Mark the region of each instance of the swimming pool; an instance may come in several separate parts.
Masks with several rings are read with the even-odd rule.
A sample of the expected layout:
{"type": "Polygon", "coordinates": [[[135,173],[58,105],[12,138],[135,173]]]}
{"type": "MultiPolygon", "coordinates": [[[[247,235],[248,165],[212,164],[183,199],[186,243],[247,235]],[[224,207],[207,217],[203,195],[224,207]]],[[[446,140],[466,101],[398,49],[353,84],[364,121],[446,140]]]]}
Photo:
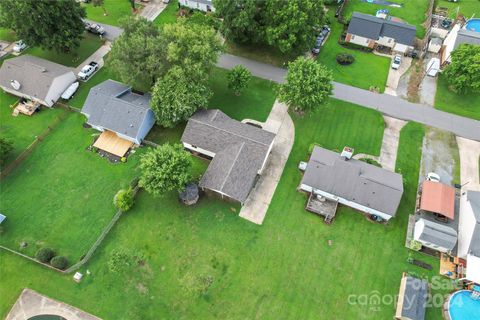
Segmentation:
{"type": "Polygon", "coordinates": [[[480,19],[471,19],[466,23],[465,28],[468,30],[479,32],[480,32],[480,19]]]}
{"type": "Polygon", "coordinates": [[[471,297],[472,291],[468,290],[462,290],[456,292],[452,294],[449,300],[448,309],[449,315],[451,320],[467,320],[480,319],[480,299],[476,300],[471,297]]]}

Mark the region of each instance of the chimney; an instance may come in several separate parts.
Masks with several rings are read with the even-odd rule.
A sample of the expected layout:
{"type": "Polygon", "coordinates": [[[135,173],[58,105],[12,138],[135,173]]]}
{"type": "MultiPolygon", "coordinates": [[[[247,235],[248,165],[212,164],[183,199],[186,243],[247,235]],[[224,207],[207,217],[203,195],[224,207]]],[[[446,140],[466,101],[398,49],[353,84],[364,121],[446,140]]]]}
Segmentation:
{"type": "Polygon", "coordinates": [[[351,159],[353,155],[354,151],[354,149],[347,146],[345,146],[342,151],[341,154],[341,158],[345,160],[346,161],[351,159]]]}

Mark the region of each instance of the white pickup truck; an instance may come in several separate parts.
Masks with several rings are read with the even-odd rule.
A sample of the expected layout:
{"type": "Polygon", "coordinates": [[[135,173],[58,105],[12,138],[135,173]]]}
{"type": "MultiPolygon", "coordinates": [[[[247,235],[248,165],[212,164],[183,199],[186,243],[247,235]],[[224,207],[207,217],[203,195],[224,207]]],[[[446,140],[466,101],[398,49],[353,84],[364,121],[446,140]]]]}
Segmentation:
{"type": "Polygon", "coordinates": [[[98,63],[92,61],[88,64],[84,66],[78,74],[77,77],[80,79],[85,81],[86,80],[98,70],[98,63]]]}

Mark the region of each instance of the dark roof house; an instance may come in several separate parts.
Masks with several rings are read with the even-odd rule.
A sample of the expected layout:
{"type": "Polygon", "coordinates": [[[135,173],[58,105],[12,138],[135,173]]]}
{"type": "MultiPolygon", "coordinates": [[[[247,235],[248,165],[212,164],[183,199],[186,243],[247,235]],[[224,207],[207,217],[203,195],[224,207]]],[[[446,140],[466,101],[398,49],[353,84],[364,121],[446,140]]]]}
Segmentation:
{"type": "Polygon", "coordinates": [[[396,42],[407,46],[413,46],[416,33],[416,27],[408,24],[384,19],[369,15],[357,12],[354,12],[348,27],[347,33],[378,41],[382,37],[387,37],[395,39],[396,42]]]}
{"type": "Polygon", "coordinates": [[[239,202],[243,204],[247,198],[256,181],[257,177],[262,171],[272,147],[275,135],[269,132],[232,119],[219,110],[201,110],[194,114],[189,120],[181,139],[185,147],[190,150],[213,158],[199,185],[202,188],[214,191],[239,202]]]}
{"type": "Polygon", "coordinates": [[[412,277],[404,274],[402,278],[399,293],[395,317],[395,319],[404,320],[424,320],[428,298],[428,282],[425,280],[412,277]]]}
{"type": "Polygon", "coordinates": [[[121,83],[111,80],[107,80],[91,88],[81,112],[87,117],[87,123],[93,127],[101,131],[107,130],[114,132],[122,138],[133,142],[139,145],[148,133],[154,124],[155,120],[153,112],[150,108],[150,102],[151,98],[150,94],[140,94],[132,92],[131,87],[121,83]]]}
{"type": "Polygon", "coordinates": [[[480,32],[463,29],[460,29],[457,34],[455,41],[454,48],[455,49],[462,44],[465,44],[480,45],[480,32]]]}

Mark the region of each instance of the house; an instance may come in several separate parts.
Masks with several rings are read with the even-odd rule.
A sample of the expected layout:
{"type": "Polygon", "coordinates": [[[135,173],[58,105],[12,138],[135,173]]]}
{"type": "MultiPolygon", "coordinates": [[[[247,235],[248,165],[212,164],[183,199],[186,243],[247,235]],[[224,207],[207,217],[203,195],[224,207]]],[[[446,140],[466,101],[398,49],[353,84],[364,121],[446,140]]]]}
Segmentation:
{"type": "Polygon", "coordinates": [[[345,155],[345,150],[340,154],[314,145],[313,150],[302,179],[300,189],[313,195],[322,197],[388,221],[395,216],[403,193],[403,181],[401,175],[350,157],[345,155]]]}
{"type": "Polygon", "coordinates": [[[467,260],[467,265],[466,280],[480,284],[480,191],[476,191],[468,190],[465,195],[462,195],[460,203],[460,219],[458,229],[458,244],[457,257],[467,260]]]}
{"type": "Polygon", "coordinates": [[[453,253],[457,243],[458,215],[455,214],[455,201],[456,197],[454,188],[439,182],[429,181],[423,181],[421,188],[420,205],[415,215],[414,240],[418,241],[425,247],[444,253],[453,253]]]}
{"type": "Polygon", "coordinates": [[[420,279],[404,274],[403,275],[401,281],[398,298],[395,316],[395,319],[400,320],[424,320],[425,316],[428,298],[428,281],[420,279]]]}
{"type": "Polygon", "coordinates": [[[190,118],[181,139],[185,148],[193,153],[212,160],[200,181],[199,186],[202,190],[220,195],[222,199],[228,199],[243,204],[262,173],[272,148],[275,135],[262,129],[232,119],[220,110],[200,110],[190,118]]]}
{"type": "Polygon", "coordinates": [[[199,10],[205,12],[215,12],[215,9],[212,0],[179,0],[179,4],[180,6],[184,6],[189,8],[199,10]]]}
{"type": "Polygon", "coordinates": [[[445,39],[442,54],[442,64],[451,62],[451,55],[454,50],[458,48],[461,44],[465,44],[480,45],[480,32],[465,29],[461,29],[460,25],[456,24],[452,29],[445,39]]]}
{"type": "Polygon", "coordinates": [[[373,48],[378,45],[391,48],[393,51],[401,53],[406,53],[413,50],[416,32],[416,27],[406,23],[378,18],[374,16],[356,12],[354,12],[348,27],[345,42],[352,43],[366,47],[373,48]]]}
{"type": "Polygon", "coordinates": [[[155,117],[153,112],[150,108],[150,103],[151,97],[149,93],[143,94],[133,92],[130,86],[111,80],[107,80],[91,88],[88,95],[81,112],[87,117],[87,124],[103,133],[97,141],[96,144],[104,143],[108,147],[116,144],[119,148],[115,153],[112,148],[107,150],[100,148],[111,153],[121,156],[134,144],[139,145],[153,126],[155,122],[155,117]],[[124,152],[122,155],[116,154],[120,152],[124,152]]]}
{"type": "Polygon", "coordinates": [[[4,91],[17,96],[37,102],[46,107],[52,107],[60,97],[61,95],[76,79],[72,69],[59,64],[30,55],[22,55],[17,57],[5,60],[0,69],[0,86],[4,91]]]}

